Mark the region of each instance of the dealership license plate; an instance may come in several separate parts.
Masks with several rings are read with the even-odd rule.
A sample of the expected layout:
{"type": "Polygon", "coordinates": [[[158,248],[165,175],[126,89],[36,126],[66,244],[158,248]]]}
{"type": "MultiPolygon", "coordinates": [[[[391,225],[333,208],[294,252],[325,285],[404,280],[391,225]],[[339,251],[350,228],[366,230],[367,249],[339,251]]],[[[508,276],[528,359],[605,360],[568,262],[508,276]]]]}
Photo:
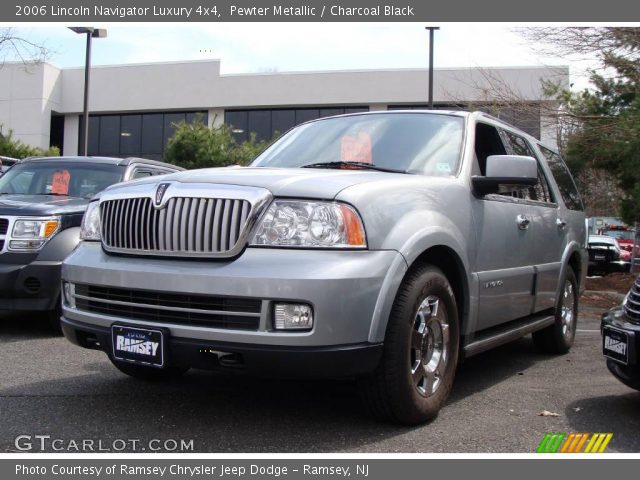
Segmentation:
{"type": "Polygon", "coordinates": [[[147,329],[118,325],[113,325],[111,328],[112,335],[113,355],[115,359],[131,362],[143,365],[156,367],[160,368],[164,366],[164,342],[165,336],[163,331],[159,330],[147,329]]]}
{"type": "Polygon", "coordinates": [[[605,356],[622,363],[627,364],[628,362],[628,337],[627,333],[607,327],[603,327],[603,353],[605,356]]]}

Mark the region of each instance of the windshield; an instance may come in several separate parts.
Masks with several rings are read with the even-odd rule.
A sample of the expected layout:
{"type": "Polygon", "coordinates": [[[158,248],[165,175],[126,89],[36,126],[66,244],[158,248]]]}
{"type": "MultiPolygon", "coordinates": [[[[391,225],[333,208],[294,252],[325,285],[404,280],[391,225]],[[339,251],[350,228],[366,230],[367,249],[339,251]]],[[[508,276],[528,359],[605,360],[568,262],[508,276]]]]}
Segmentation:
{"type": "Polygon", "coordinates": [[[372,167],[405,173],[441,176],[456,176],[461,154],[464,123],[461,117],[439,114],[398,113],[394,114],[373,114],[336,117],[305,124],[293,129],[269,148],[253,162],[251,166],[292,168],[310,166],[321,168],[368,168],[372,167]]]}
{"type": "Polygon", "coordinates": [[[0,195],[12,194],[27,195],[57,195],[81,198],[90,198],[109,186],[122,180],[124,169],[116,165],[89,163],[83,164],[75,162],[61,162],[53,160],[44,162],[30,162],[15,165],[0,178],[0,195]]]}
{"type": "Polygon", "coordinates": [[[634,240],[634,232],[632,231],[616,230],[609,230],[604,232],[604,235],[606,235],[613,238],[624,240],[634,240]]]}

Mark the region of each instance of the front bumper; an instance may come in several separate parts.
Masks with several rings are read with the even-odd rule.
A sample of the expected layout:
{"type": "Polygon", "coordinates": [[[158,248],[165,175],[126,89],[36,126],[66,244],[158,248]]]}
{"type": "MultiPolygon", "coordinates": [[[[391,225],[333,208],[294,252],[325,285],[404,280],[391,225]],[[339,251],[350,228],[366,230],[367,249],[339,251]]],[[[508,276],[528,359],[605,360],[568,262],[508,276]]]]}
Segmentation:
{"type": "MultiPolygon", "coordinates": [[[[370,344],[342,345],[326,347],[299,347],[271,346],[208,341],[174,337],[170,336],[167,341],[165,356],[167,366],[185,366],[208,370],[221,370],[254,374],[264,376],[283,378],[327,378],[354,377],[369,373],[375,369],[382,354],[383,344],[370,344]]],[[[112,351],[111,334],[109,328],[93,326],[62,318],[62,329],[66,338],[73,343],[84,348],[101,350],[111,356],[112,351]]]]}
{"type": "Polygon", "coordinates": [[[406,270],[404,259],[397,251],[327,251],[249,248],[237,259],[230,261],[174,260],[107,255],[97,243],[84,242],[64,261],[62,276],[65,281],[80,284],[157,292],[158,294],[195,295],[259,299],[261,303],[258,328],[247,330],[217,328],[166,321],[159,323],[63,306],[65,320],[108,330],[113,323],[168,328],[171,337],[202,342],[277,347],[322,348],[381,343],[382,338],[371,333],[376,328],[385,324],[398,286],[406,270]],[[278,301],[309,304],[313,307],[314,325],[310,331],[276,331],[273,327],[273,304],[278,301]]]}
{"type": "Polygon", "coordinates": [[[0,310],[7,311],[47,311],[55,309],[59,300],[61,271],[61,261],[41,261],[35,260],[36,255],[28,254],[5,253],[0,264],[0,310]]]}
{"type": "Polygon", "coordinates": [[[630,322],[626,316],[622,307],[616,307],[603,314],[601,322],[601,329],[608,327],[625,334],[628,339],[628,360],[625,364],[607,357],[607,365],[612,374],[613,374],[624,383],[638,388],[634,385],[640,385],[640,324],[630,322]]]}

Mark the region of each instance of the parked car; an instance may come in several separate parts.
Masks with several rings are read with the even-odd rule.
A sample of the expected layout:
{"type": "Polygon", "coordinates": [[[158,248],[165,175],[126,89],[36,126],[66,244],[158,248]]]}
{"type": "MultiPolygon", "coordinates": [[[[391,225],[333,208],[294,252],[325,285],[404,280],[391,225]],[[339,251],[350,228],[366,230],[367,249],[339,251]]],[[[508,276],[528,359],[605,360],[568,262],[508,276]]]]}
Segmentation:
{"type": "Polygon", "coordinates": [[[77,246],[82,216],[92,197],[108,186],[126,180],[175,172],[182,169],[175,166],[149,160],[89,157],[48,157],[21,160],[0,178],[0,310],[24,310],[45,312],[54,326],[59,324],[60,310],[60,273],[62,260],[77,246]]]}
{"type": "Polygon", "coordinates": [[[589,235],[588,244],[589,263],[588,268],[588,275],[595,275],[599,274],[604,275],[614,272],[626,272],[630,271],[632,256],[631,252],[621,248],[617,239],[604,235],[589,235]]]}
{"type": "Polygon", "coordinates": [[[634,283],[624,300],[623,305],[610,310],[602,316],[601,328],[603,341],[603,353],[606,358],[607,366],[610,372],[623,383],[632,388],[640,391],[640,276],[634,283]]]}
{"type": "Polygon", "coordinates": [[[444,404],[453,383],[458,360],[532,333],[536,346],[549,352],[566,353],[574,341],[580,291],[587,268],[585,217],[573,179],[558,153],[522,132],[483,113],[398,111],[357,114],[321,119],[295,127],[268,148],[250,166],[182,172],[162,178],[107,188],[87,209],[81,231],[81,244],[63,263],[63,331],[68,340],[82,347],[104,350],[117,369],[133,377],[159,379],[181,375],[191,367],[247,371],[263,375],[315,377],[356,377],[371,412],[401,423],[414,424],[433,418],[444,404]]]}
{"type": "Polygon", "coordinates": [[[604,228],[600,229],[599,233],[616,239],[621,249],[630,253],[633,251],[635,240],[635,232],[633,228],[623,225],[606,225],[604,228]]]}

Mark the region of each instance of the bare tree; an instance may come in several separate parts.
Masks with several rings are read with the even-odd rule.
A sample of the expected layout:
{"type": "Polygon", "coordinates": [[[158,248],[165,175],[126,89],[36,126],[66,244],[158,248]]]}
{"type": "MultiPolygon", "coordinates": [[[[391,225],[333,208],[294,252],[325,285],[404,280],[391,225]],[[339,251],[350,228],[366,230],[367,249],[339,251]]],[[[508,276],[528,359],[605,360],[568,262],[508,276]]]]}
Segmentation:
{"type": "Polygon", "coordinates": [[[5,63],[9,59],[14,59],[19,61],[26,65],[30,65],[44,61],[48,56],[50,52],[48,48],[44,46],[21,36],[17,32],[15,28],[0,28],[0,65],[5,63]]]}

